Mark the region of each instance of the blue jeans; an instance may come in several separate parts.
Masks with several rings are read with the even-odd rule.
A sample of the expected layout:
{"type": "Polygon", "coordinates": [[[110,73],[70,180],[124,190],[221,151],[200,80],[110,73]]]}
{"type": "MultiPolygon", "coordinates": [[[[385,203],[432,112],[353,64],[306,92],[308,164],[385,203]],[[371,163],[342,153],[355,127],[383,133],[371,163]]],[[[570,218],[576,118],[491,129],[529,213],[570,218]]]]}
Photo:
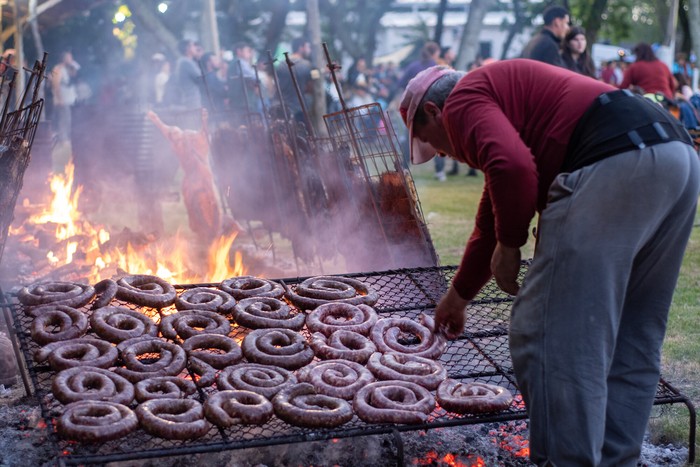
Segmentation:
{"type": "Polygon", "coordinates": [[[441,172],[443,172],[445,167],[445,158],[440,156],[435,156],[434,159],[434,163],[435,171],[436,173],[441,172]]]}

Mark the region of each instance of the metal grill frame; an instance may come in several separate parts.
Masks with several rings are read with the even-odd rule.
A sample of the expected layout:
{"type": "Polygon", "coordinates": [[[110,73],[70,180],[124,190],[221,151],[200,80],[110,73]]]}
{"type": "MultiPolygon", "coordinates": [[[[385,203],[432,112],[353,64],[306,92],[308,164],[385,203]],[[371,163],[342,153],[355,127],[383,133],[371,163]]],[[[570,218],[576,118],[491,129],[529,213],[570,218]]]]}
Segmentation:
{"type": "MultiPolygon", "coordinates": [[[[52,397],[51,382],[55,373],[46,365],[35,364],[31,355],[38,347],[31,339],[30,331],[31,321],[16,302],[8,306],[13,316],[17,336],[47,427],[52,432],[48,437],[55,445],[59,463],[64,465],[91,464],[195,454],[256,447],[392,433],[400,444],[400,432],[527,419],[527,414],[513,374],[508,348],[507,332],[512,297],[505,294],[491,280],[470,305],[465,331],[456,341],[450,341],[440,360],[447,369],[448,377],[460,380],[476,380],[507,387],[514,395],[515,401],[508,410],[496,413],[473,415],[456,415],[436,407],[426,423],[414,425],[375,425],[362,422],[356,415],[348,424],[332,429],[308,429],[291,426],[274,417],[263,426],[238,426],[227,429],[213,428],[202,438],[184,441],[166,440],[149,435],[140,429],[126,437],[111,442],[90,444],[60,439],[55,432],[55,421],[63,406],[52,397]]],[[[375,307],[380,317],[418,317],[421,312],[433,310],[456,271],[456,266],[389,270],[367,273],[343,274],[365,282],[379,293],[379,300],[375,307]]],[[[690,415],[689,462],[694,462],[695,410],[691,401],[661,378],[655,399],[654,405],[682,403],[688,407],[690,415]]],[[[280,279],[292,290],[307,277],[280,279]]],[[[215,283],[176,286],[179,293],[193,287],[217,287],[215,283]]],[[[216,389],[202,388],[193,397],[201,401],[216,389]]],[[[120,302],[112,304],[155,313],[159,311],[120,302]]],[[[235,338],[248,330],[239,328],[230,334],[235,338]]],[[[167,314],[174,311],[174,306],[161,310],[167,314]]],[[[521,277],[528,266],[525,262],[521,271],[521,277]]],[[[309,336],[305,327],[301,334],[309,336]]]]}
{"type": "MultiPolygon", "coordinates": [[[[400,146],[391,119],[378,103],[371,103],[328,114],[323,117],[338,167],[340,182],[346,192],[346,197],[354,206],[356,212],[366,212],[365,221],[376,228],[379,240],[385,247],[384,260],[392,267],[422,267],[439,265],[439,261],[430,236],[410,171],[404,170],[400,157],[400,146]],[[409,208],[402,216],[391,212],[391,207],[382,202],[381,192],[384,177],[393,175],[400,181],[401,195],[392,201],[393,206],[402,205],[409,208]],[[394,245],[401,236],[399,232],[406,232],[413,228],[419,237],[412,240],[411,247],[418,262],[414,264],[405,264],[406,258],[394,245]],[[358,197],[358,192],[364,196],[358,197]]],[[[339,181],[327,180],[326,185],[334,185],[339,181]]]]}

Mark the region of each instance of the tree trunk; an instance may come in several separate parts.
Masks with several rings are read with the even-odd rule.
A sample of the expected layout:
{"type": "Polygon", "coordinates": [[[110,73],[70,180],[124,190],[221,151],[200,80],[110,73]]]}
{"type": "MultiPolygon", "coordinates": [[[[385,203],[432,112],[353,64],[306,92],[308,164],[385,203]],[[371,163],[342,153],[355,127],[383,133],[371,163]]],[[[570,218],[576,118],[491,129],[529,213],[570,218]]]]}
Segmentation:
{"type": "Polygon", "coordinates": [[[682,41],[680,44],[676,46],[678,50],[687,53],[692,49],[692,44],[691,37],[689,32],[688,15],[688,9],[687,2],[682,2],[679,10],[678,21],[678,27],[682,41]]]}
{"type": "Polygon", "coordinates": [[[522,5],[520,0],[513,0],[513,7],[515,19],[514,23],[509,27],[507,36],[503,46],[502,53],[500,59],[503,60],[508,56],[508,52],[511,44],[516,34],[520,33],[524,29],[525,21],[522,5]]]}
{"type": "Polygon", "coordinates": [[[696,56],[700,56],[700,0],[687,0],[688,6],[688,18],[689,30],[691,41],[691,50],[694,51],[696,56]]]}
{"type": "MultiPolygon", "coordinates": [[[[0,34],[0,43],[3,44],[11,37],[15,34],[16,29],[15,24],[23,25],[28,19],[24,17],[17,20],[11,25],[7,28],[2,30],[0,34]]],[[[37,6],[36,11],[37,16],[41,14],[45,11],[60,3],[63,0],[49,0],[37,6]]]]}
{"type": "Polygon", "coordinates": [[[437,20],[434,35],[434,41],[439,44],[443,44],[441,40],[444,28],[444,17],[447,10],[448,0],[441,0],[437,10],[437,20]]]}
{"type": "Polygon", "coordinates": [[[492,5],[492,0],[472,0],[469,10],[467,21],[461,38],[458,56],[457,56],[455,68],[459,70],[466,70],[467,64],[475,60],[479,50],[479,36],[483,23],[484,18],[489,9],[492,5]]]}
{"type": "Polygon", "coordinates": [[[315,69],[319,71],[319,77],[313,81],[313,107],[311,113],[311,120],[317,135],[323,128],[323,116],[326,112],[325,76],[324,69],[324,56],[321,41],[321,35],[320,16],[318,0],[307,0],[306,4],[307,10],[307,26],[309,31],[312,48],[312,64],[315,69]]]}
{"type": "Polygon", "coordinates": [[[376,49],[376,44],[377,32],[381,26],[381,19],[389,9],[392,0],[384,0],[374,2],[375,8],[372,12],[371,10],[367,23],[366,36],[366,51],[364,56],[367,60],[368,66],[372,66],[372,57],[374,56],[376,49]]]}
{"type": "Polygon", "coordinates": [[[180,54],[178,48],[178,38],[169,31],[163,24],[151,8],[144,2],[140,0],[127,0],[127,4],[133,13],[133,17],[138,18],[145,28],[151,31],[159,41],[163,43],[173,57],[178,57],[180,54]]]}
{"type": "Polygon", "coordinates": [[[607,6],[608,0],[594,0],[591,6],[587,11],[587,13],[583,18],[583,23],[586,28],[586,38],[589,45],[596,43],[598,31],[600,30],[602,23],[602,16],[607,6]]]}
{"type": "Polygon", "coordinates": [[[205,49],[219,55],[221,50],[219,33],[217,19],[216,15],[215,0],[207,0],[203,7],[202,16],[202,32],[201,36],[203,45],[205,49]]]}
{"type": "MultiPolygon", "coordinates": [[[[362,1],[354,2],[332,2],[324,0],[321,4],[328,22],[332,26],[331,30],[334,38],[341,43],[340,50],[351,57],[355,61],[360,58],[365,58],[368,65],[372,66],[372,58],[376,49],[377,32],[381,26],[380,22],[383,15],[389,10],[392,0],[376,0],[369,2],[362,1]],[[349,9],[356,13],[352,16],[347,14],[349,9]]],[[[333,49],[331,43],[328,48],[333,49]]]]}
{"type": "Polygon", "coordinates": [[[271,18],[265,34],[265,43],[264,50],[271,50],[274,56],[276,51],[276,47],[279,42],[286,23],[286,19],[290,8],[290,0],[280,0],[272,3],[273,7],[271,9],[271,18]]]}

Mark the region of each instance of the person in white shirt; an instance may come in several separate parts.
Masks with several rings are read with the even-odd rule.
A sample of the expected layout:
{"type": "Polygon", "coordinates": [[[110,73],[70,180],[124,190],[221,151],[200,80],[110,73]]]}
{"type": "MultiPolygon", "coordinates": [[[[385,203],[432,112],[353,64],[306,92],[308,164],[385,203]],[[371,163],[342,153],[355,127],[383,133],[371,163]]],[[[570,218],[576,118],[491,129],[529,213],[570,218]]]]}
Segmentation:
{"type": "Polygon", "coordinates": [[[54,128],[59,142],[69,142],[71,129],[71,107],[76,103],[77,95],[74,79],[81,66],[73,59],[72,52],[66,51],[61,54],[61,60],[52,70],[50,79],[51,89],[53,97],[54,115],[54,128]]]}

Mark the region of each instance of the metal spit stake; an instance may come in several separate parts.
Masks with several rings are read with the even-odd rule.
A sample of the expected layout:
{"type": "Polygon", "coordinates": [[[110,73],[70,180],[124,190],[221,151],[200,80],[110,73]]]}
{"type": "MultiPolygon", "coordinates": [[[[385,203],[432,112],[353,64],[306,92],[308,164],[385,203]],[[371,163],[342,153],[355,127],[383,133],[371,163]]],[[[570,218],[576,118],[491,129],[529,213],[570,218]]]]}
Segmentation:
{"type": "MultiPolygon", "coordinates": [[[[345,122],[354,152],[360,161],[359,165],[362,171],[365,181],[368,193],[371,200],[373,209],[387,252],[391,267],[397,267],[397,263],[392,254],[387,234],[383,224],[379,206],[372,189],[371,178],[368,172],[365,162],[362,158],[362,153],[357,138],[357,136],[353,130],[352,122],[350,118],[350,112],[342,95],[342,90],[335,71],[340,70],[340,66],[331,59],[327,44],[325,41],[322,45],[331,77],[339,97],[345,122]]],[[[329,127],[329,134],[333,134],[329,127]]]]}
{"type": "Polygon", "coordinates": [[[310,119],[305,100],[302,92],[299,86],[297,78],[293,68],[295,64],[289,57],[289,52],[284,53],[286,63],[289,69],[290,75],[297,97],[299,101],[304,118],[304,122],[306,126],[307,133],[312,139],[315,138],[315,132],[312,124],[310,119]]]}

